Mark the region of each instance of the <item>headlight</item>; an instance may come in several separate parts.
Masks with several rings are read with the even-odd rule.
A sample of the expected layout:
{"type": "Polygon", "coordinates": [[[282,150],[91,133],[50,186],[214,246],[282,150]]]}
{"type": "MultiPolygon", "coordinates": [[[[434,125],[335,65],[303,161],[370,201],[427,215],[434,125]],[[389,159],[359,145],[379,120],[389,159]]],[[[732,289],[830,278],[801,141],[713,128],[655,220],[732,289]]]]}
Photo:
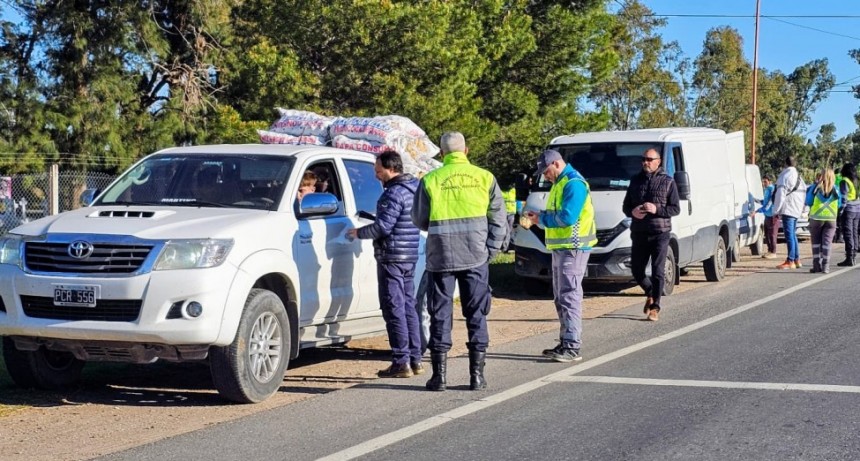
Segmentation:
{"type": "Polygon", "coordinates": [[[203,240],[173,240],[168,242],[162,250],[154,266],[154,270],[165,270],[207,268],[215,267],[223,263],[233,245],[233,239],[207,239],[203,240]]]}
{"type": "Polygon", "coordinates": [[[7,264],[20,266],[21,258],[21,254],[22,236],[14,234],[4,234],[0,239],[0,264],[7,264]]]}

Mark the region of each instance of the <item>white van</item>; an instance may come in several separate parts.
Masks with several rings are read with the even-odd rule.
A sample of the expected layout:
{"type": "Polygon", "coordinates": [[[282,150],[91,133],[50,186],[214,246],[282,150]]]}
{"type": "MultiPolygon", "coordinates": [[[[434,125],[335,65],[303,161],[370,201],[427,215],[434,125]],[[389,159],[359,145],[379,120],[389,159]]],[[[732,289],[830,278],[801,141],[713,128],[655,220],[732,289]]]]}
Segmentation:
{"type": "Polygon", "coordinates": [[[736,177],[734,181],[736,202],[736,221],[738,228],[738,236],[731,253],[731,261],[736,262],[740,261],[740,249],[749,246],[752,255],[757,256],[764,253],[764,213],[758,213],[753,216],[751,212],[760,207],[763,199],[763,190],[760,171],[758,165],[746,164],[743,171],[743,181],[736,177]]]}
{"type": "MultiPolygon", "coordinates": [[[[702,128],[663,128],[626,131],[592,132],[554,138],[548,147],[559,151],[589,182],[595,211],[598,242],[589,259],[587,278],[594,279],[628,281],[632,278],[630,267],[630,220],[622,212],[622,204],[630,178],[641,170],[641,158],[646,149],[653,147],[663,153],[663,166],[675,179],[679,190],[681,213],[672,219],[672,235],[667,259],[665,294],[671,294],[678,281],[680,269],[702,261],[708,281],[722,280],[730,263],[728,256],[738,241],[742,203],[747,201],[748,187],[744,178],[743,132],[726,133],[721,130],[702,128]],[[736,199],[735,183],[744,183],[738,188],[743,197],[736,199]]],[[[519,228],[515,237],[515,273],[544,283],[526,283],[528,291],[542,290],[551,279],[551,256],[544,243],[544,230],[535,225],[528,229],[519,228]]],[[[544,210],[551,185],[539,178],[526,201],[525,209],[544,210]]]]}

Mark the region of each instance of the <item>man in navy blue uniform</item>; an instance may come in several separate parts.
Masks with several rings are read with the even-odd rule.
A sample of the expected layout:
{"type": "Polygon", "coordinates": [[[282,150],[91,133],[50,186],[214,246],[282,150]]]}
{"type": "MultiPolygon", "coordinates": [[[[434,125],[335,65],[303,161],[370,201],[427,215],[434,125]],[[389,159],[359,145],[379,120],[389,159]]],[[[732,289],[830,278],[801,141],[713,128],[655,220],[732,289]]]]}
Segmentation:
{"type": "Polygon", "coordinates": [[[414,195],[419,183],[412,175],[403,173],[402,159],[397,152],[386,152],[379,155],[375,164],[376,177],[383,183],[384,191],[377,203],[376,219],[374,223],[347,232],[348,238],[373,239],[379,287],[379,299],[392,351],[392,364],[387,368],[378,372],[379,377],[406,378],[423,373],[419,317],[415,307],[414,288],[415,265],[418,259],[419,229],[412,223],[411,214],[414,195]]]}

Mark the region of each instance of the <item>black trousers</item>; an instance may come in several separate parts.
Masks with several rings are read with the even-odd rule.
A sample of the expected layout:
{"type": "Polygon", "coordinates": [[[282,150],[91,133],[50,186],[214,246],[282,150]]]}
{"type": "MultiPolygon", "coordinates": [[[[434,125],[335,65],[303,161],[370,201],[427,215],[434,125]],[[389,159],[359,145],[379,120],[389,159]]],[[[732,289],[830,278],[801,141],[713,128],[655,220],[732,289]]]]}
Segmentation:
{"type": "Polygon", "coordinates": [[[653,298],[655,304],[659,307],[665,281],[665,265],[670,237],[669,231],[658,234],[636,233],[631,234],[632,243],[631,254],[631,268],[634,279],[645,292],[647,296],[653,298]],[[650,258],[651,264],[651,276],[646,278],[645,271],[650,258]]]}
{"type": "Polygon", "coordinates": [[[488,264],[485,263],[478,267],[454,272],[429,272],[428,299],[428,311],[431,318],[428,348],[433,352],[448,352],[452,346],[453,298],[455,281],[459,284],[462,313],[465,318],[468,335],[467,349],[471,351],[486,352],[489,340],[486,318],[491,308],[491,292],[488,282],[488,264]]]}

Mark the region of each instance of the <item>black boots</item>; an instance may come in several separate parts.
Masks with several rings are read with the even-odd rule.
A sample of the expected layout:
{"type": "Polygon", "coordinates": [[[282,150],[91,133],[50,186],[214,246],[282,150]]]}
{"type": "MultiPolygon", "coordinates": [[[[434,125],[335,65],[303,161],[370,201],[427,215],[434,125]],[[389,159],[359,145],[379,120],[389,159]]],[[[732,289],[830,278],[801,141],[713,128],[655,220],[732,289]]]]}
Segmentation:
{"type": "Polygon", "coordinates": [[[486,388],[487,384],[483,374],[485,362],[486,353],[478,351],[469,351],[470,386],[470,390],[481,390],[486,388]]]}
{"type": "Polygon", "coordinates": [[[426,389],[433,391],[446,391],[447,352],[431,352],[432,377],[426,383],[426,389]]]}
{"type": "MultiPolygon", "coordinates": [[[[443,352],[431,352],[432,377],[426,382],[426,389],[433,391],[446,391],[447,353],[443,352]]],[[[484,377],[484,369],[486,353],[477,351],[469,351],[470,390],[481,390],[487,388],[487,383],[484,377]]]]}
{"type": "Polygon", "coordinates": [[[844,261],[837,263],[837,266],[844,267],[853,267],[855,264],[855,257],[846,257],[844,261]]]}

